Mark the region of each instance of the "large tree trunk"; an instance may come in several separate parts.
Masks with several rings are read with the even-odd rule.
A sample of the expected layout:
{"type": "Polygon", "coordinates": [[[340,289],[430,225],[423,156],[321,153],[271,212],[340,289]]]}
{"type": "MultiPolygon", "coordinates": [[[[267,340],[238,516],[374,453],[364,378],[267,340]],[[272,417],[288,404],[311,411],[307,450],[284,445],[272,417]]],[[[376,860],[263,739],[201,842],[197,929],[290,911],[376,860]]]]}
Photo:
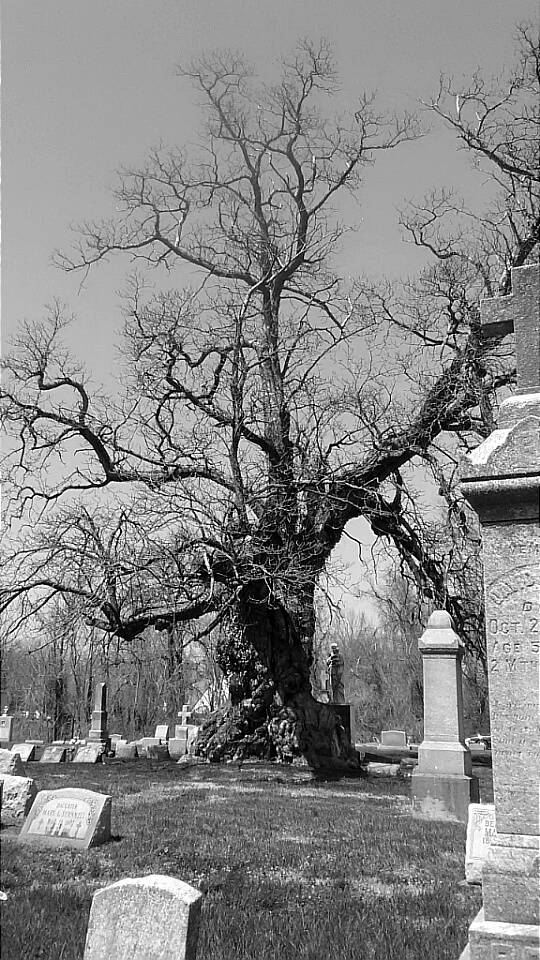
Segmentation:
{"type": "Polygon", "coordinates": [[[286,607],[272,598],[265,583],[257,582],[245,587],[235,607],[219,651],[220,665],[226,674],[230,684],[231,706],[214,714],[202,727],[196,743],[196,753],[213,761],[254,757],[292,762],[296,758],[303,757],[314,771],[359,774],[358,757],[331,705],[316,701],[311,692],[310,677],[313,612],[313,597],[305,593],[290,600],[286,607]],[[309,636],[301,630],[307,626],[311,629],[309,636]]]}

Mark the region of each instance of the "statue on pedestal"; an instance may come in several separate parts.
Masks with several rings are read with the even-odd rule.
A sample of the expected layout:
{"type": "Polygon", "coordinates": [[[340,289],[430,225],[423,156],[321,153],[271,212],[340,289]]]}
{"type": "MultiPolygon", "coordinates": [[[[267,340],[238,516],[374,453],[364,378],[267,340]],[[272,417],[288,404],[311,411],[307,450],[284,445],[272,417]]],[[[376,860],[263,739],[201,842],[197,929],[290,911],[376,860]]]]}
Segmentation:
{"type": "Polygon", "coordinates": [[[345,704],[343,676],[344,666],[343,658],[336,643],[332,643],[329,655],[326,662],[327,674],[327,689],[329,702],[339,704],[345,704]]]}

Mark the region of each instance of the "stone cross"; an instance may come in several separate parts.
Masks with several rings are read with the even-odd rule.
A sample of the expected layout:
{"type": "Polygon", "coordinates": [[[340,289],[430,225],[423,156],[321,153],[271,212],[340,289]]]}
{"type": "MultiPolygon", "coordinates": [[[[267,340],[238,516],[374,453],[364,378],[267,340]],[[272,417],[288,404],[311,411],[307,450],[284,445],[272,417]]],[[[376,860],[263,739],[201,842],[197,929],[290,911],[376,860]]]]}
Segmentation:
{"type": "Polygon", "coordinates": [[[483,300],[481,304],[481,328],[486,338],[515,332],[515,343],[517,374],[517,394],[527,394],[540,392],[540,308],[539,270],[537,264],[512,270],[512,292],[509,296],[483,300]]]}
{"type": "Polygon", "coordinates": [[[477,960],[505,957],[520,960],[538,957],[540,906],[538,893],[540,814],[538,798],[540,775],[539,672],[540,623],[540,350],[540,264],[536,264],[512,270],[512,296],[482,303],[482,321],[487,334],[515,330],[516,340],[518,390],[501,405],[499,427],[467,457],[461,469],[463,494],[479,515],[482,531],[486,631],[496,831],[482,871],[483,908],[469,928],[469,943],[462,957],[477,960]]]}
{"type": "Polygon", "coordinates": [[[180,713],[178,714],[181,718],[181,725],[187,725],[188,721],[191,716],[191,711],[190,707],[186,704],[184,704],[180,713]]]}

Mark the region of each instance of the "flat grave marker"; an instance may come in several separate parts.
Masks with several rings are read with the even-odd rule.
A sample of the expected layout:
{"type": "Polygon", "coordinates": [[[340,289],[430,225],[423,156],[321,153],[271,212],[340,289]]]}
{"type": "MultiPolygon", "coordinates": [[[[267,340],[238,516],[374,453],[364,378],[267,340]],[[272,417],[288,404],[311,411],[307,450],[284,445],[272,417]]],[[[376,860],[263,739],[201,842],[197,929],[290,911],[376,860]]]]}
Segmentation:
{"type": "Polygon", "coordinates": [[[60,763],[66,761],[67,749],[64,745],[48,745],[44,750],[39,762],[42,763],[60,763]]]}
{"type": "Polygon", "coordinates": [[[16,752],[20,757],[23,762],[35,761],[35,744],[25,742],[14,744],[11,748],[11,753],[15,754],[16,752]]]}
{"type": "Polygon", "coordinates": [[[22,842],[35,842],[43,845],[55,847],[67,846],[85,849],[105,842],[110,838],[111,826],[111,797],[89,790],[70,788],[57,790],[45,790],[39,792],[18,838],[22,842]]]}
{"type": "Polygon", "coordinates": [[[73,762],[78,763],[95,763],[102,762],[103,746],[99,743],[89,743],[80,747],[79,747],[75,755],[73,762]]]}

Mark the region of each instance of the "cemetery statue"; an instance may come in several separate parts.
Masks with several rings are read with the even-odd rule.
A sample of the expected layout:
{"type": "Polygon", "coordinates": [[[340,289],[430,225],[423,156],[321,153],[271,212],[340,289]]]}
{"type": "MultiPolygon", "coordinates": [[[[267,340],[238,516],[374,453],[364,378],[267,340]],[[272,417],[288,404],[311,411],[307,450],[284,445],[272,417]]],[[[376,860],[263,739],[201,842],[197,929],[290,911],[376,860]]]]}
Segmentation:
{"type": "Polygon", "coordinates": [[[329,702],[341,704],[345,703],[343,678],[344,662],[343,658],[336,643],[331,643],[331,650],[326,662],[328,679],[327,686],[329,702]]]}

